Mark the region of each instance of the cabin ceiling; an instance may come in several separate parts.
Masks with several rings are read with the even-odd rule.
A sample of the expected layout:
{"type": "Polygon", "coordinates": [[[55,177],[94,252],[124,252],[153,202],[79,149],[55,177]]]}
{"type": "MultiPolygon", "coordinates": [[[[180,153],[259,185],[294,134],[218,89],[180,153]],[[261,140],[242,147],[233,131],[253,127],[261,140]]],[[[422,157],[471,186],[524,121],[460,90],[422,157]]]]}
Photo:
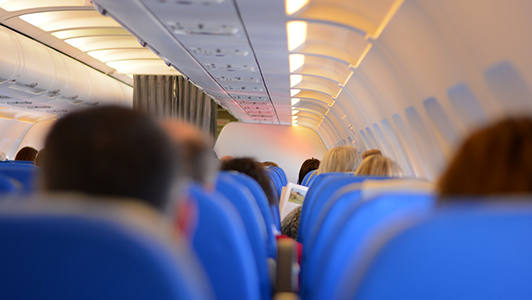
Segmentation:
{"type": "Polygon", "coordinates": [[[243,122],[305,126],[316,130],[324,120],[328,122],[328,112],[359,65],[404,0],[361,0],[353,1],[331,0],[184,0],[0,0],[0,23],[51,47],[128,84],[132,83],[131,74],[182,74],[212,97],[222,106],[243,122]]]}

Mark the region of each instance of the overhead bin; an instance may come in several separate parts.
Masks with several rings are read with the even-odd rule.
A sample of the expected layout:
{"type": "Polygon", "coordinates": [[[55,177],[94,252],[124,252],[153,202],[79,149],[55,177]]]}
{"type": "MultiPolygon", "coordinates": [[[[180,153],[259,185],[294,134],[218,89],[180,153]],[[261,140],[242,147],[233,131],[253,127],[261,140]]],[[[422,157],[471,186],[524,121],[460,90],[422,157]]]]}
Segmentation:
{"type": "MultiPolygon", "coordinates": [[[[54,103],[60,106],[77,105],[116,104],[132,106],[132,88],[83,64],[48,47],[12,31],[4,27],[0,27],[0,71],[0,81],[4,82],[0,87],[0,92],[12,98],[31,98],[30,101],[23,101],[19,103],[15,103],[17,107],[43,111],[54,109],[54,103]],[[45,106],[37,104],[42,102],[46,102],[45,106]]],[[[64,113],[64,107],[60,111],[64,113]]]]}

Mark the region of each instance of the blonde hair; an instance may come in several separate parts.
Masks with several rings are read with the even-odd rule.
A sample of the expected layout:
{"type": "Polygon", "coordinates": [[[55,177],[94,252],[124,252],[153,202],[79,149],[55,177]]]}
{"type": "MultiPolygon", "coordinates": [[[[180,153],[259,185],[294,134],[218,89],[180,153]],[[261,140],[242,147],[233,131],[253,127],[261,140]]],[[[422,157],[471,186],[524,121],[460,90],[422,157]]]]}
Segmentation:
{"type": "Polygon", "coordinates": [[[329,172],[353,172],[356,168],[360,162],[360,158],[358,153],[354,147],[348,146],[339,146],[330,149],[325,155],[321,162],[319,167],[316,172],[316,174],[328,173],[329,172]]]}
{"type": "Polygon", "coordinates": [[[372,155],[365,158],[355,171],[356,175],[384,176],[398,177],[404,175],[399,165],[394,161],[387,157],[380,155],[372,155]]]}

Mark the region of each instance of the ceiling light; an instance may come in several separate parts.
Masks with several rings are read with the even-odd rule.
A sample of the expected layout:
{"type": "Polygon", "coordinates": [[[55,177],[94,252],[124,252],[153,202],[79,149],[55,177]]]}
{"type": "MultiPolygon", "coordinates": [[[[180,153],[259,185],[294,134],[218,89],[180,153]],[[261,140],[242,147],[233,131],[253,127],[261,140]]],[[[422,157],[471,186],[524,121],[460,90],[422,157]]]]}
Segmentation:
{"type": "Polygon", "coordinates": [[[290,86],[293,87],[297,85],[302,81],[302,77],[304,76],[300,75],[290,75],[290,86]]]}
{"type": "Polygon", "coordinates": [[[292,21],[287,23],[288,45],[288,51],[292,51],[300,46],[304,43],[306,39],[307,29],[307,23],[302,21],[292,21]]]}
{"type": "Polygon", "coordinates": [[[294,116],[296,115],[292,116],[292,120],[294,120],[294,121],[298,119],[298,116],[294,116]]]}
{"type": "Polygon", "coordinates": [[[299,110],[292,110],[292,115],[297,115],[295,114],[299,113],[299,110]]]}
{"type": "Polygon", "coordinates": [[[301,90],[299,89],[292,89],[290,90],[291,96],[292,97],[293,97],[297,95],[301,90]]]}
{"type": "Polygon", "coordinates": [[[300,100],[300,98],[291,98],[291,105],[293,106],[297,104],[300,100]]]}
{"type": "Polygon", "coordinates": [[[292,73],[299,69],[304,65],[305,61],[305,56],[301,54],[293,54],[289,55],[289,60],[290,72],[292,73]]]}
{"type": "Polygon", "coordinates": [[[67,39],[64,41],[74,47],[78,48],[78,49],[85,44],[86,40],[85,38],[74,38],[70,39],[67,39]]]}
{"type": "Polygon", "coordinates": [[[32,14],[28,14],[20,16],[19,18],[32,25],[40,28],[42,26],[48,22],[53,20],[52,19],[49,14],[43,13],[34,13],[32,14]]]}
{"type": "Polygon", "coordinates": [[[287,15],[291,15],[298,11],[302,8],[308,4],[309,0],[286,0],[285,6],[287,15]]]}

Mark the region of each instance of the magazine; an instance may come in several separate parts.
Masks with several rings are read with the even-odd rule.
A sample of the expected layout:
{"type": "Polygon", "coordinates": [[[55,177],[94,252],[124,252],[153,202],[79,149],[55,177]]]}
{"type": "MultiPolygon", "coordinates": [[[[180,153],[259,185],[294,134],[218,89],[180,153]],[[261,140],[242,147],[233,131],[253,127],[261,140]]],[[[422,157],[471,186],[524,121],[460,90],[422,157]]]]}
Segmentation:
{"type": "Polygon", "coordinates": [[[283,187],[281,194],[280,203],[281,221],[294,209],[302,205],[308,189],[307,187],[293,183],[288,183],[287,186],[283,187]]]}

